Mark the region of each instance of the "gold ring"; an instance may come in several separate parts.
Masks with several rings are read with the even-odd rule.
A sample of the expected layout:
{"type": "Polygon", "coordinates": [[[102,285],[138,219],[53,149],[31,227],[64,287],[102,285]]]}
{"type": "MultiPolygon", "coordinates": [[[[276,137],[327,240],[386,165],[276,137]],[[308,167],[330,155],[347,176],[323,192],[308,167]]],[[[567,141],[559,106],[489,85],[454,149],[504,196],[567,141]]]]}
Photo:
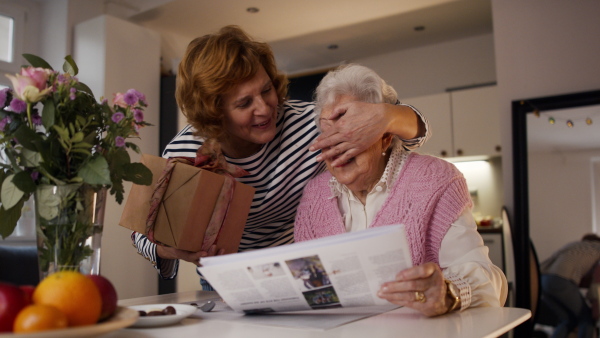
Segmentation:
{"type": "Polygon", "coordinates": [[[420,291],[416,291],[415,294],[415,301],[419,302],[424,303],[426,302],[426,298],[424,293],[420,291]]]}

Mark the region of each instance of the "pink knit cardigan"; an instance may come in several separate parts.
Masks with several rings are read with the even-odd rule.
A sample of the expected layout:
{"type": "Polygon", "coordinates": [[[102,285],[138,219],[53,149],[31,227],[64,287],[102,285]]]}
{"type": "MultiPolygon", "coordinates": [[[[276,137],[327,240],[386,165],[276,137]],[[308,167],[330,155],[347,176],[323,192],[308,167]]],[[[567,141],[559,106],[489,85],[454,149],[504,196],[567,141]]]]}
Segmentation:
{"type": "MultiPolygon", "coordinates": [[[[404,223],[412,256],[413,264],[418,265],[428,262],[439,263],[439,252],[442,240],[453,222],[457,220],[464,210],[473,206],[464,177],[453,164],[435,157],[411,153],[407,158],[403,168],[387,199],[369,227],[373,227],[404,223]]],[[[295,241],[303,241],[347,232],[337,204],[337,198],[332,198],[328,183],[331,177],[330,172],[324,172],[310,181],[305,188],[296,216],[295,227],[295,241]]]]}

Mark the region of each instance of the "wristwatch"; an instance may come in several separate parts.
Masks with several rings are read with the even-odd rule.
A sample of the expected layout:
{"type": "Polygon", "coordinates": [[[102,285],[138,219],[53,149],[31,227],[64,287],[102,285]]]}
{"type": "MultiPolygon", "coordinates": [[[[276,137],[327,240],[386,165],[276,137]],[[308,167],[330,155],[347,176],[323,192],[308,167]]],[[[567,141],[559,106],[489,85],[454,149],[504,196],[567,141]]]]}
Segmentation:
{"type": "Polygon", "coordinates": [[[461,303],[460,298],[460,291],[456,285],[450,281],[449,280],[445,280],[446,285],[447,289],[446,293],[448,297],[452,298],[452,303],[447,313],[451,312],[455,310],[459,307],[461,303]]]}

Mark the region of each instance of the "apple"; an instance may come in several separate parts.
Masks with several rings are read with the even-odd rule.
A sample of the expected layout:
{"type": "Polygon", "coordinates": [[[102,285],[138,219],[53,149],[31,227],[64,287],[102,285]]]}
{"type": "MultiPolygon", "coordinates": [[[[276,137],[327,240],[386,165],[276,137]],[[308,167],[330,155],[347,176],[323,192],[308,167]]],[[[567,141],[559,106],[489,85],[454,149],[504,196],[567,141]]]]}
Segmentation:
{"type": "Polygon", "coordinates": [[[24,307],[28,305],[27,296],[24,291],[17,286],[10,284],[0,282],[0,332],[12,332],[13,328],[13,323],[17,315],[24,307]]]}
{"type": "Polygon", "coordinates": [[[35,286],[31,285],[23,285],[18,287],[24,292],[27,304],[29,305],[33,303],[33,293],[35,290],[35,286]]]}
{"type": "Polygon", "coordinates": [[[101,321],[110,317],[116,311],[118,298],[116,290],[111,282],[106,278],[100,275],[87,275],[95,284],[100,292],[102,300],[102,308],[100,318],[99,320],[101,321]]]}

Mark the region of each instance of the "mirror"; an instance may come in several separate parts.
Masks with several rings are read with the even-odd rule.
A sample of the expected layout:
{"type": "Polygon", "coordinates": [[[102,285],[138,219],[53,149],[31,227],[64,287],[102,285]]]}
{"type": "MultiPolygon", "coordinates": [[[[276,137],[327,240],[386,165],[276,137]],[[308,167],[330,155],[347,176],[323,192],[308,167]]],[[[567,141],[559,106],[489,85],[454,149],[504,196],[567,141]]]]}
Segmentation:
{"type": "MultiPolygon", "coordinates": [[[[539,210],[540,206],[534,202],[534,191],[530,189],[529,173],[531,168],[537,168],[530,161],[533,155],[528,148],[528,140],[532,142],[538,139],[540,130],[547,130],[548,125],[534,125],[534,121],[539,120],[550,125],[550,117],[555,118],[553,127],[564,128],[570,128],[566,125],[569,118],[579,123],[569,129],[583,131],[586,126],[584,115],[590,113],[586,109],[596,105],[600,105],[600,90],[593,91],[512,101],[513,162],[514,196],[514,205],[512,225],[512,237],[515,261],[515,288],[516,302],[514,306],[531,309],[537,305],[532,303],[532,295],[537,289],[532,284],[530,273],[531,263],[523,257],[528,257],[531,247],[530,242],[531,230],[540,231],[537,223],[535,229],[531,225],[531,215],[533,210],[539,210]],[[539,110],[540,118],[534,111],[539,110]],[[536,208],[530,211],[530,206],[536,208]]],[[[584,201],[590,200],[585,196],[569,196],[562,194],[563,201],[557,201],[552,205],[546,205],[548,212],[555,211],[568,215],[569,210],[561,209],[565,199],[580,199],[584,201]]],[[[564,147],[557,150],[565,154],[575,151],[567,145],[569,138],[560,140],[556,128],[549,137],[558,141],[557,146],[564,147]]],[[[597,118],[596,124],[600,126],[600,114],[596,114],[597,118]]],[[[551,233],[553,229],[543,228],[547,233],[551,233]]],[[[541,147],[544,142],[534,142],[541,147]]],[[[539,246],[535,246],[539,255],[539,246]]],[[[590,223],[589,230],[593,229],[590,223]]],[[[540,258],[546,256],[545,252],[540,258]]],[[[595,134],[594,139],[599,139],[595,134]]],[[[600,111],[599,107],[594,111],[600,111]]],[[[538,176],[536,171],[534,176],[538,176]]]]}

